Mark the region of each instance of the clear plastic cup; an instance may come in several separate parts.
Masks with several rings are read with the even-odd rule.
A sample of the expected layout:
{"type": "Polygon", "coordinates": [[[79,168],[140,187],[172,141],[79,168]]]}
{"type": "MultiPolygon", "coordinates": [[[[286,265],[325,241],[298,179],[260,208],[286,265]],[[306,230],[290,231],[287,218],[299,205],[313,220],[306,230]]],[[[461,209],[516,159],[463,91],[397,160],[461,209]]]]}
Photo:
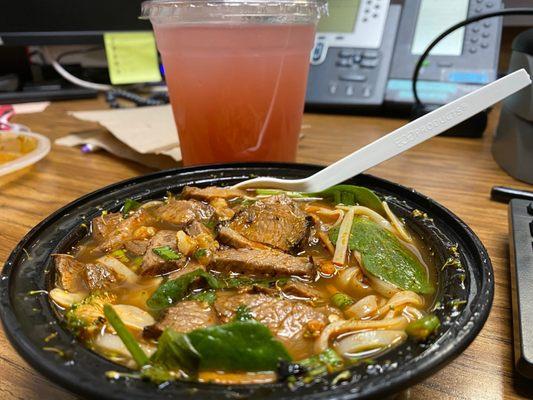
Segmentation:
{"type": "Polygon", "coordinates": [[[142,3],[142,16],[150,19],[154,29],[157,45],[162,57],[169,94],[178,131],[184,165],[240,161],[295,161],[304,103],[309,65],[309,55],[313,45],[316,25],[321,14],[327,10],[325,0],[295,0],[217,1],[153,0],[142,3]]]}

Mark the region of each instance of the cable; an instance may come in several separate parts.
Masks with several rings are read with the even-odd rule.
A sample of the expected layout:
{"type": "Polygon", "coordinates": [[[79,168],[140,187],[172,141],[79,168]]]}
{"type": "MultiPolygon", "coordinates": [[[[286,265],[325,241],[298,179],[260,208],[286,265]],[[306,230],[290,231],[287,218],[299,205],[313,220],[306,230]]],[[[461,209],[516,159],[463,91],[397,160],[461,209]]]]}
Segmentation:
{"type": "Polygon", "coordinates": [[[533,8],[509,8],[468,18],[452,26],[442,33],[435,39],[430,44],[418,60],[412,78],[412,89],[415,103],[414,106],[422,108],[423,104],[418,95],[416,83],[417,84],[419,73],[423,63],[433,48],[444,38],[454,31],[464,26],[477,21],[498,16],[515,15],[533,15],[533,8]]]}
{"type": "Polygon", "coordinates": [[[99,91],[108,91],[113,89],[112,85],[103,84],[86,81],[78,78],[70,73],[65,69],[61,66],[57,60],[52,58],[49,53],[47,47],[43,47],[43,53],[45,57],[52,66],[56,72],[60,75],[66,80],[78,86],[99,91]]]}
{"type": "Polygon", "coordinates": [[[67,57],[71,55],[83,54],[97,51],[104,50],[104,46],[94,46],[89,48],[83,49],[74,50],[66,51],[57,55],[56,60],[57,62],[61,64],[63,58],[67,57]]]}

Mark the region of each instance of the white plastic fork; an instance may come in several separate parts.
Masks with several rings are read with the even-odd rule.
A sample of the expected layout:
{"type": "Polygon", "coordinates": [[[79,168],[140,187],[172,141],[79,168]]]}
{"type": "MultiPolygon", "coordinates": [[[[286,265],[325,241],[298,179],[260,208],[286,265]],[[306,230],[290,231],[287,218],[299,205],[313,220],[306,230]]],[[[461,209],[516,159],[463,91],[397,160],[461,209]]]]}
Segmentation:
{"type": "Polygon", "coordinates": [[[314,174],[304,179],[282,179],[270,177],[259,177],[238,183],[233,187],[244,188],[274,188],[293,191],[308,192],[318,192],[340,183],[429,139],[441,133],[489,107],[510,95],[531,84],[531,79],[529,75],[523,68],[451,102],[405,125],[369,144],[314,174]]]}

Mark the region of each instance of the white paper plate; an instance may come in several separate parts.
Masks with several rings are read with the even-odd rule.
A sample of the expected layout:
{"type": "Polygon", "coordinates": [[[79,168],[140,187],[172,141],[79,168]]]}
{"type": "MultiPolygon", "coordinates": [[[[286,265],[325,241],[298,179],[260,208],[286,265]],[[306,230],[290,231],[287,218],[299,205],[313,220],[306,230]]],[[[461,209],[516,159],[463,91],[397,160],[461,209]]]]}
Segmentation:
{"type": "Polygon", "coordinates": [[[14,138],[20,136],[24,136],[33,138],[37,140],[37,145],[35,149],[28,153],[24,154],[24,155],[6,163],[0,164],[0,177],[29,166],[37,162],[46,156],[50,151],[51,147],[50,140],[46,137],[40,134],[31,132],[22,132],[0,131],[0,143],[7,138],[14,138]]]}

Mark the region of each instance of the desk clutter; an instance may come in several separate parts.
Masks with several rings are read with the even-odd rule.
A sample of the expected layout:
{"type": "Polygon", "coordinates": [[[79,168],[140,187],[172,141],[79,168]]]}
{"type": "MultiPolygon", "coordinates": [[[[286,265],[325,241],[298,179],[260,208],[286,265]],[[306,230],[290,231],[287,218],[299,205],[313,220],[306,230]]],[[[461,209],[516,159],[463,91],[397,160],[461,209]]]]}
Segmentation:
{"type": "Polygon", "coordinates": [[[177,132],[169,105],[159,106],[90,111],[70,112],[69,114],[81,120],[100,123],[104,129],[74,132],[69,135],[56,140],[55,144],[71,147],[81,146],[82,151],[89,152],[102,149],[119,157],[134,161],[158,169],[162,169],[174,167],[181,161],[181,154],[177,132]]]}

